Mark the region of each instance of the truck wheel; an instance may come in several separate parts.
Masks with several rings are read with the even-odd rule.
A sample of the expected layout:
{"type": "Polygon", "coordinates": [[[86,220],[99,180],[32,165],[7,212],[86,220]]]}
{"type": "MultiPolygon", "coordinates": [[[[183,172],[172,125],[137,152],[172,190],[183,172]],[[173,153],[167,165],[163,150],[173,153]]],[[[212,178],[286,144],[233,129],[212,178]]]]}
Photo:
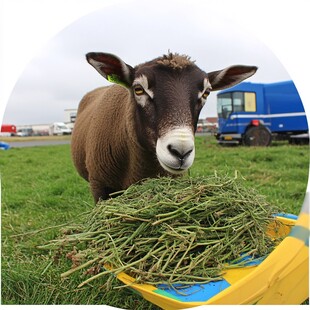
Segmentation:
{"type": "Polygon", "coordinates": [[[271,144],[272,138],[270,131],[265,127],[263,126],[255,126],[248,128],[244,135],[243,140],[243,144],[247,146],[268,146],[271,144]]]}

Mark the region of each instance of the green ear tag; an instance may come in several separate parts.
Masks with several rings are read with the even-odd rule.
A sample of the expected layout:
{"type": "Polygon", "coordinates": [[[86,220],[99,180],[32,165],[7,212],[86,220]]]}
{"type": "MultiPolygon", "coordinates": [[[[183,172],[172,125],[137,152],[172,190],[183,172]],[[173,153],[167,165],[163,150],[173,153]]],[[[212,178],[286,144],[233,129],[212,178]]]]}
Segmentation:
{"type": "Polygon", "coordinates": [[[107,75],[107,80],[112,83],[113,83],[126,87],[128,87],[128,85],[127,85],[122,81],[120,79],[118,75],[114,74],[109,74],[111,75],[107,75]]]}

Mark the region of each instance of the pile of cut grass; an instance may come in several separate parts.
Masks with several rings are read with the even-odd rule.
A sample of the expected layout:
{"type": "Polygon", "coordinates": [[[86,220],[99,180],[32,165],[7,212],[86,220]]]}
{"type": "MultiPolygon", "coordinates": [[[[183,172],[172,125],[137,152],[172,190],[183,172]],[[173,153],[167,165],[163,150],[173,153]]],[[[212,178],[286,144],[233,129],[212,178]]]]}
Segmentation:
{"type": "Polygon", "coordinates": [[[71,249],[67,256],[73,263],[72,268],[61,276],[66,278],[74,272],[84,269],[86,274],[92,274],[89,278],[81,283],[80,287],[104,275],[124,272],[135,278],[137,283],[160,284],[184,283],[182,284],[203,283],[219,280],[228,264],[232,267],[240,267],[249,262],[268,255],[276,244],[266,232],[268,224],[274,220],[273,214],[278,212],[275,207],[270,206],[263,196],[258,195],[255,191],[244,187],[237,176],[234,178],[215,176],[208,177],[184,178],[173,179],[169,178],[148,179],[133,185],[116,197],[106,201],[102,201],[92,210],[87,213],[82,224],[70,228],[62,238],[52,241],[44,247],[55,248],[59,247],[71,249]],[[246,260],[241,259],[246,256],[246,260]]]}

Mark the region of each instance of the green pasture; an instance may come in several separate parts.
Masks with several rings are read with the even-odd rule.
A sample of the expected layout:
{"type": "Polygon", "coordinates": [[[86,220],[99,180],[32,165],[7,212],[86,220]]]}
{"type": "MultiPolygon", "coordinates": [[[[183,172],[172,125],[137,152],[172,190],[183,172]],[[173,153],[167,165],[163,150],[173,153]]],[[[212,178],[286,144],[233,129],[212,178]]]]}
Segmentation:
{"type": "MultiPolygon", "coordinates": [[[[122,288],[107,289],[102,279],[93,282],[89,285],[78,289],[77,285],[85,279],[85,275],[77,273],[62,281],[59,275],[70,268],[70,262],[60,248],[57,253],[38,249],[37,246],[45,244],[48,240],[58,237],[62,228],[72,223],[79,222],[82,213],[93,207],[93,201],[87,184],[76,172],[71,161],[70,145],[18,148],[0,152],[1,192],[2,239],[1,243],[2,264],[1,277],[2,285],[1,304],[105,304],[126,309],[158,309],[130,290],[122,288]]],[[[234,176],[236,169],[244,179],[244,186],[254,188],[261,194],[265,195],[270,203],[275,205],[284,212],[298,214],[303,202],[308,179],[309,159],[309,146],[292,146],[285,143],[275,143],[269,148],[223,147],[217,145],[213,137],[196,137],[196,160],[190,172],[191,176],[214,174],[214,171],[234,176]]],[[[115,280],[114,286],[122,285],[115,280]]]]}

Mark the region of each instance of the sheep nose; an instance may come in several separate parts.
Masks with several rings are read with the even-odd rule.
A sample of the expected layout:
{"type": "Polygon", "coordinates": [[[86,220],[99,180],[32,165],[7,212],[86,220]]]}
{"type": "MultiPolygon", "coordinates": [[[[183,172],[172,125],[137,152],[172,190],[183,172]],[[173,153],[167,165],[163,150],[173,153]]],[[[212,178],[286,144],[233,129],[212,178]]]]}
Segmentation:
{"type": "Polygon", "coordinates": [[[181,164],[182,165],[185,159],[190,155],[193,150],[193,147],[190,147],[186,149],[179,147],[175,145],[169,144],[167,147],[169,152],[175,157],[178,158],[181,164]]]}
{"type": "Polygon", "coordinates": [[[194,135],[191,127],[176,127],[160,137],[158,139],[156,143],[156,152],[157,158],[161,166],[167,171],[172,174],[180,174],[185,172],[193,163],[195,155],[194,135]]]}

